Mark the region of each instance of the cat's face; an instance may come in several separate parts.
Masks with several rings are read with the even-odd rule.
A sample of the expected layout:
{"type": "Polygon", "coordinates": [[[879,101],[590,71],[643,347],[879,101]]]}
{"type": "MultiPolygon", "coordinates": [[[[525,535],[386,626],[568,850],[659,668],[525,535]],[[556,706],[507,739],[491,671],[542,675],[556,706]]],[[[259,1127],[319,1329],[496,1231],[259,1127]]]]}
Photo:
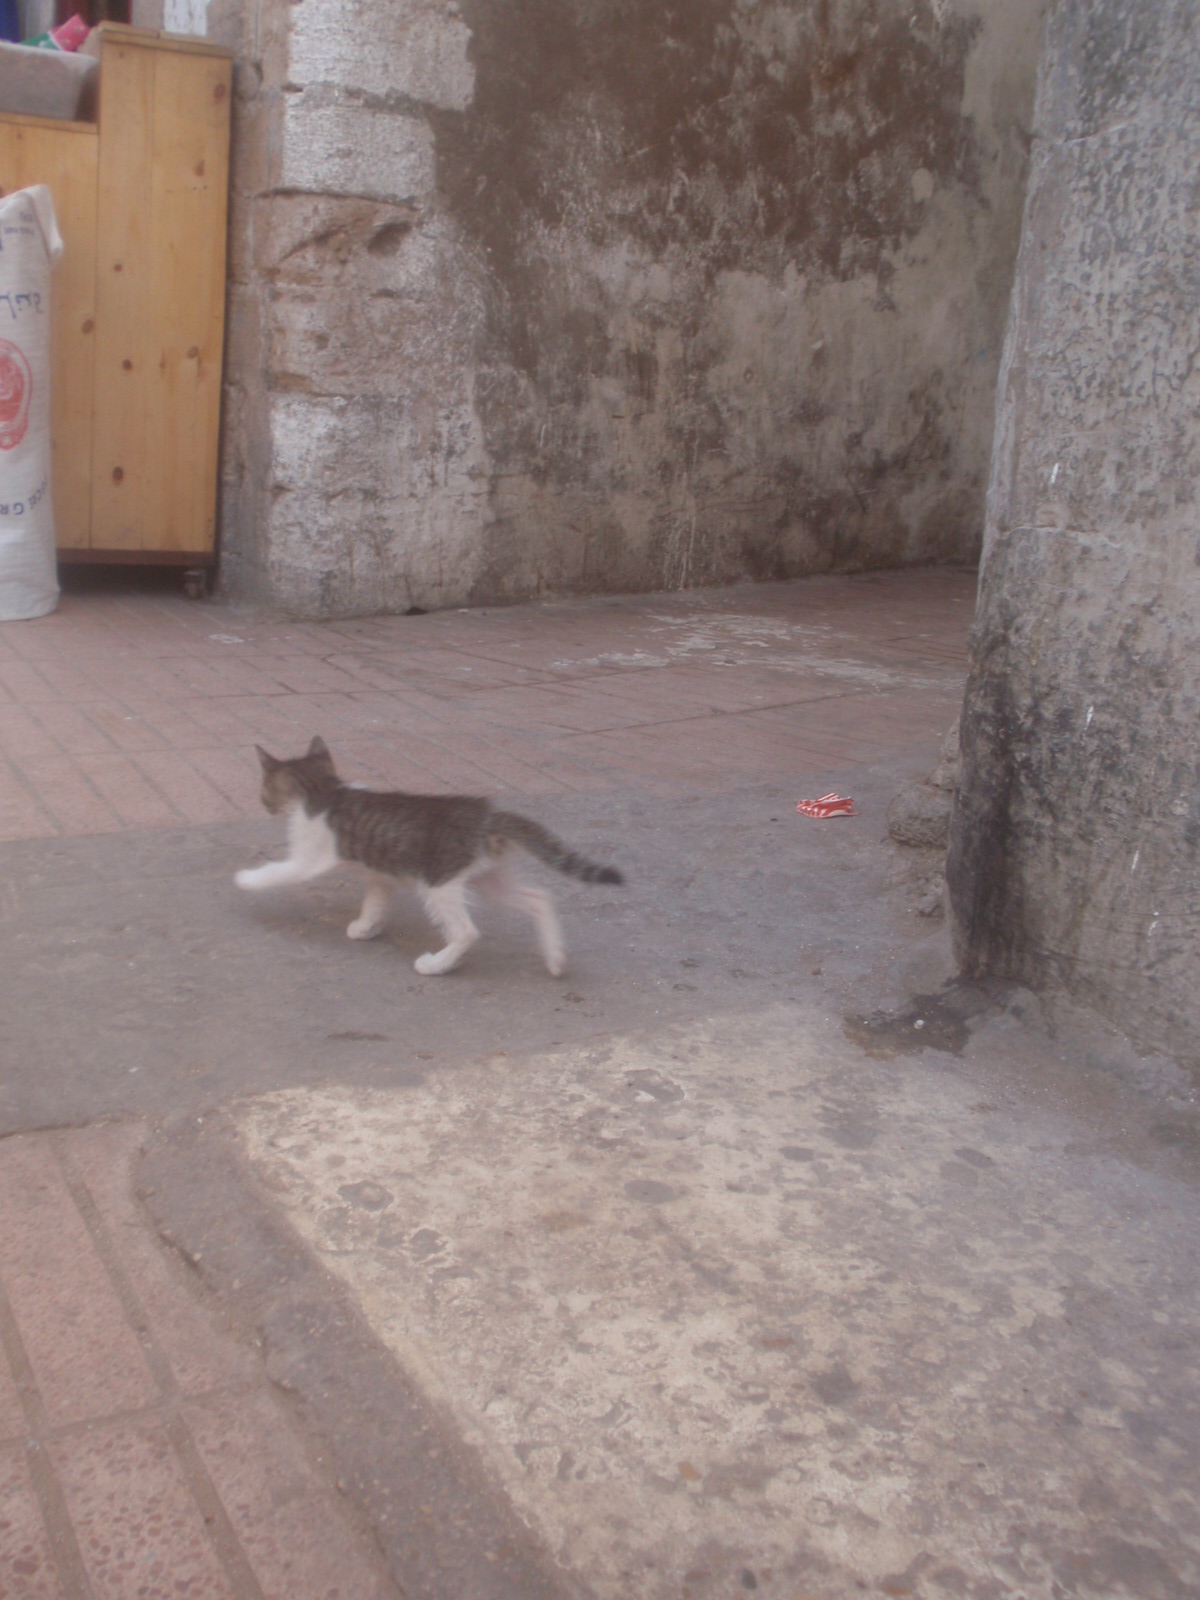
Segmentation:
{"type": "Polygon", "coordinates": [[[270,814],[279,814],[297,803],[302,803],[310,792],[314,781],[336,778],[331,755],[320,736],[314,737],[305,756],[289,759],[278,759],[259,746],[255,746],[262,770],[261,802],[270,814]]]}

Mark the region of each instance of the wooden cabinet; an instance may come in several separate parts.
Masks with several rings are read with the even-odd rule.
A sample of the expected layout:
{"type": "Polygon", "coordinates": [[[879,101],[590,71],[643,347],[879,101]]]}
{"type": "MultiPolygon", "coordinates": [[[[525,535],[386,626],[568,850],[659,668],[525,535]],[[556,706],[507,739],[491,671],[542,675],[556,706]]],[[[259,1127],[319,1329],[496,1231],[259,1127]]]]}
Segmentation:
{"type": "Polygon", "coordinates": [[[0,113],[0,189],[6,192],[41,181],[51,188],[66,252],[53,280],[53,492],[59,554],[62,560],[171,562],[194,569],[214,561],[225,290],[226,224],[232,59],[227,52],[199,42],[105,23],[92,38],[99,55],[98,123],[76,123],[0,113]]]}

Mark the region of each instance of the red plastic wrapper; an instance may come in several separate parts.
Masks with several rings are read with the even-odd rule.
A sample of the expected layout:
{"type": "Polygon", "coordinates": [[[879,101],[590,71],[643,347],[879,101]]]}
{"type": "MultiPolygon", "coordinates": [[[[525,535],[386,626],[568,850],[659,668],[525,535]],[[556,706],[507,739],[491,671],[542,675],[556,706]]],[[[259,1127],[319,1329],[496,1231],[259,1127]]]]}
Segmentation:
{"type": "Polygon", "coordinates": [[[821,818],[856,815],[852,799],[841,796],[833,791],[815,800],[802,799],[796,807],[797,811],[807,816],[821,818]]]}

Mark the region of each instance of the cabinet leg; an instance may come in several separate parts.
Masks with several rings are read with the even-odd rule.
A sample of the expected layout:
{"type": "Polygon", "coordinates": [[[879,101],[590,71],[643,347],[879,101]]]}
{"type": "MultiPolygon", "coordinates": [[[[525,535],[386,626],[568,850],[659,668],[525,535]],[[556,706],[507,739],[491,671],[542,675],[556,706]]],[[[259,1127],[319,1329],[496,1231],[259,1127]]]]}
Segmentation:
{"type": "Polygon", "coordinates": [[[186,596],[190,599],[198,601],[204,599],[208,592],[209,576],[207,568],[194,568],[183,571],[183,585],[186,596]]]}

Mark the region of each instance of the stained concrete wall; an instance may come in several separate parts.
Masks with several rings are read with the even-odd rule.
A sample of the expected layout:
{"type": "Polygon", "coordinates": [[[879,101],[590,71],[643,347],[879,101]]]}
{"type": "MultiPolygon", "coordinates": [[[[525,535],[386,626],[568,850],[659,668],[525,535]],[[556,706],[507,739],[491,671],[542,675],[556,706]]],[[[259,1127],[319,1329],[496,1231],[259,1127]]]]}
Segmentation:
{"type": "Polygon", "coordinates": [[[963,762],[948,873],[961,956],[968,970],[1064,986],[1094,1004],[1145,1044],[1200,1057],[1200,478],[1200,34],[1194,0],[1060,0],[1049,25],[1036,111],[1037,147],[1003,364],[984,563],[963,722],[963,762]]]}
{"type": "Polygon", "coordinates": [[[223,571],[228,587],[311,615],[480,602],[553,591],[623,590],[977,556],[1001,338],[1019,229],[1039,25],[1039,0],[699,0],[680,7],[593,0],[209,0],[209,34],[239,48],[232,305],[223,505],[223,571]]]}

